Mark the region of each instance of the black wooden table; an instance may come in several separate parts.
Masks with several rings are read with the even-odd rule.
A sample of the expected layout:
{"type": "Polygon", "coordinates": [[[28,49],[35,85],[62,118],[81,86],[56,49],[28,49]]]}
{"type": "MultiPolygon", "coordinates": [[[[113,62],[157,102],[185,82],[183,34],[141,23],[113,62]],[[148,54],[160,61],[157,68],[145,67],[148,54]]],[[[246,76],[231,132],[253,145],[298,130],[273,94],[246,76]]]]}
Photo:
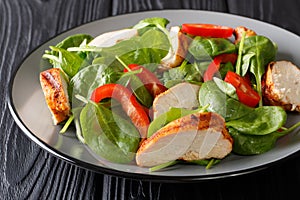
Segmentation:
{"type": "Polygon", "coordinates": [[[252,199],[299,199],[300,173],[300,155],[295,155],[264,170],[249,174],[223,179],[192,183],[161,183],[127,179],[96,173],[73,165],[53,156],[26,137],[14,121],[9,111],[7,103],[7,95],[8,85],[12,72],[16,70],[26,55],[48,39],[64,31],[85,23],[110,16],[128,13],[150,10],[173,9],[187,9],[208,10],[235,14],[249,17],[274,24],[300,35],[299,21],[300,17],[300,1],[292,0],[286,1],[276,0],[152,0],[41,0],[0,0],[0,71],[1,83],[0,96],[1,100],[0,107],[0,199],[252,199]]]}

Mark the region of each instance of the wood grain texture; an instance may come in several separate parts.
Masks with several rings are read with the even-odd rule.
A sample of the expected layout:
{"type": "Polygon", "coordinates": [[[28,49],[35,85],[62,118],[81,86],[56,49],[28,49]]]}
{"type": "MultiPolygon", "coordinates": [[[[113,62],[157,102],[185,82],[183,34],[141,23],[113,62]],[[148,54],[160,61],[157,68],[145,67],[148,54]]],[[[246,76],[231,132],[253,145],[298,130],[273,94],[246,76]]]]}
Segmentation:
{"type": "Polygon", "coordinates": [[[190,9],[207,10],[237,14],[261,20],[280,26],[300,35],[300,26],[298,26],[300,2],[296,1],[264,0],[265,1],[248,0],[172,0],[63,0],[0,0],[0,77],[1,85],[0,96],[1,100],[0,107],[1,112],[0,121],[0,199],[119,199],[232,199],[233,195],[236,199],[292,199],[297,193],[300,182],[300,156],[295,156],[287,161],[263,171],[243,176],[233,177],[228,179],[190,184],[164,184],[160,183],[127,179],[99,174],[74,166],[53,156],[28,139],[17,126],[9,112],[7,104],[7,93],[11,76],[28,53],[50,38],[64,31],[82,24],[109,16],[149,10],[174,9],[190,9]]]}

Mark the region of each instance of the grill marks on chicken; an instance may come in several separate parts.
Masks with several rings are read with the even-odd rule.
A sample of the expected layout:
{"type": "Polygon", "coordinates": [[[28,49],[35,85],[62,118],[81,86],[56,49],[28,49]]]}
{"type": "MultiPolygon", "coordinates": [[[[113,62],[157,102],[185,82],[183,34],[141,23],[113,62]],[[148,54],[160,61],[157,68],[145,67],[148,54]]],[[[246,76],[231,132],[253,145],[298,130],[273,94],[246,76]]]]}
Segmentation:
{"type": "Polygon", "coordinates": [[[40,81],[47,105],[52,115],[53,121],[55,125],[56,125],[67,119],[70,113],[70,105],[67,90],[67,84],[59,68],[51,68],[51,69],[44,71],[40,73],[40,81]]]}
{"type": "Polygon", "coordinates": [[[219,114],[208,112],[203,113],[198,113],[185,116],[171,122],[159,130],[153,135],[142,143],[137,153],[136,158],[137,165],[144,167],[149,167],[165,163],[173,160],[180,159],[189,161],[190,160],[197,160],[213,158],[223,158],[229,154],[232,150],[232,145],[233,141],[226,128],[224,119],[219,114]]]}
{"type": "Polygon", "coordinates": [[[281,106],[288,111],[296,111],[300,112],[300,69],[295,65],[291,62],[287,61],[275,61],[277,62],[272,62],[268,65],[267,70],[264,76],[263,81],[263,91],[264,103],[268,105],[281,106]]]}

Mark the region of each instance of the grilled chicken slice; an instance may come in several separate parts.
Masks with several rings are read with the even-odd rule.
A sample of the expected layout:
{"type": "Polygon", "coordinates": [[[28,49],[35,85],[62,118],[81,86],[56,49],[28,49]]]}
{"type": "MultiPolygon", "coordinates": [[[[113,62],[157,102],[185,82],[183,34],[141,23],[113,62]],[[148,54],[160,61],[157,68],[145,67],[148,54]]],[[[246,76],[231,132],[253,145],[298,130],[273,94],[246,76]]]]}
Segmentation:
{"type": "Polygon", "coordinates": [[[156,97],[153,102],[153,115],[154,119],[160,115],[166,112],[172,107],[190,109],[198,108],[199,106],[198,95],[200,87],[199,85],[192,84],[190,83],[185,82],[178,84],[157,96],[156,97]]]}
{"type": "Polygon", "coordinates": [[[135,29],[120,29],[122,30],[113,31],[105,33],[102,34],[93,39],[88,45],[90,46],[103,47],[109,47],[114,45],[119,42],[123,40],[126,40],[138,35],[138,31],[135,29]]]}
{"type": "Polygon", "coordinates": [[[262,86],[263,84],[263,98],[265,104],[270,105],[282,106],[285,110],[290,111],[296,111],[300,112],[300,69],[290,61],[275,61],[277,62],[272,62],[268,64],[267,70],[264,76],[262,86]]]}
{"type": "Polygon", "coordinates": [[[143,142],[137,152],[136,157],[137,165],[144,167],[151,167],[171,161],[179,159],[188,160],[186,161],[216,158],[221,159],[227,156],[232,150],[233,141],[226,128],[224,119],[218,114],[210,112],[206,112],[204,113],[198,113],[185,116],[171,122],[159,130],[149,138],[143,142]]]}
{"type": "Polygon", "coordinates": [[[161,61],[163,68],[171,68],[176,67],[180,65],[184,59],[186,55],[190,41],[188,37],[180,31],[180,27],[176,26],[170,28],[170,36],[171,44],[172,48],[170,48],[168,53],[161,61]]]}
{"type": "Polygon", "coordinates": [[[51,68],[51,69],[44,71],[40,73],[40,81],[45,98],[47,104],[50,111],[51,112],[54,124],[56,125],[67,119],[70,113],[70,106],[68,94],[67,89],[67,84],[65,78],[64,80],[64,76],[59,68],[51,68]]]}
{"type": "Polygon", "coordinates": [[[235,37],[235,42],[233,43],[237,44],[241,39],[244,32],[246,32],[246,33],[245,37],[254,36],[257,34],[254,31],[243,26],[239,26],[235,28],[233,33],[235,37]]]}

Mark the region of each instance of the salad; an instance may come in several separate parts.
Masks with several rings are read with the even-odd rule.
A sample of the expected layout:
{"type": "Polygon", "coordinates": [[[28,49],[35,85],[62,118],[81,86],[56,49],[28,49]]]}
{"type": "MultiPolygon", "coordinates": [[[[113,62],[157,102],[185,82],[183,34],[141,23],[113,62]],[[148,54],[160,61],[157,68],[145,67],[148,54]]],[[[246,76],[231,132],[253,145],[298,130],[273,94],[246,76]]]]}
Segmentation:
{"type": "Polygon", "coordinates": [[[178,163],[196,164],[203,165],[209,168],[231,154],[248,155],[262,154],[273,148],[278,138],[290,133],[300,126],[299,122],[290,127],[285,127],[288,112],[300,112],[300,90],[297,86],[300,75],[300,69],[290,61],[276,61],[277,45],[268,38],[245,27],[232,27],[210,24],[184,24],[168,27],[169,19],[155,17],[144,19],[131,27],[102,34],[96,37],[84,33],[69,36],[55,46],[50,46],[43,56],[44,64],[50,69],[40,72],[41,86],[55,125],[62,125],[62,134],[71,126],[75,126],[77,138],[102,158],[111,162],[136,164],[142,167],[148,167],[153,171],[178,163]]]}

